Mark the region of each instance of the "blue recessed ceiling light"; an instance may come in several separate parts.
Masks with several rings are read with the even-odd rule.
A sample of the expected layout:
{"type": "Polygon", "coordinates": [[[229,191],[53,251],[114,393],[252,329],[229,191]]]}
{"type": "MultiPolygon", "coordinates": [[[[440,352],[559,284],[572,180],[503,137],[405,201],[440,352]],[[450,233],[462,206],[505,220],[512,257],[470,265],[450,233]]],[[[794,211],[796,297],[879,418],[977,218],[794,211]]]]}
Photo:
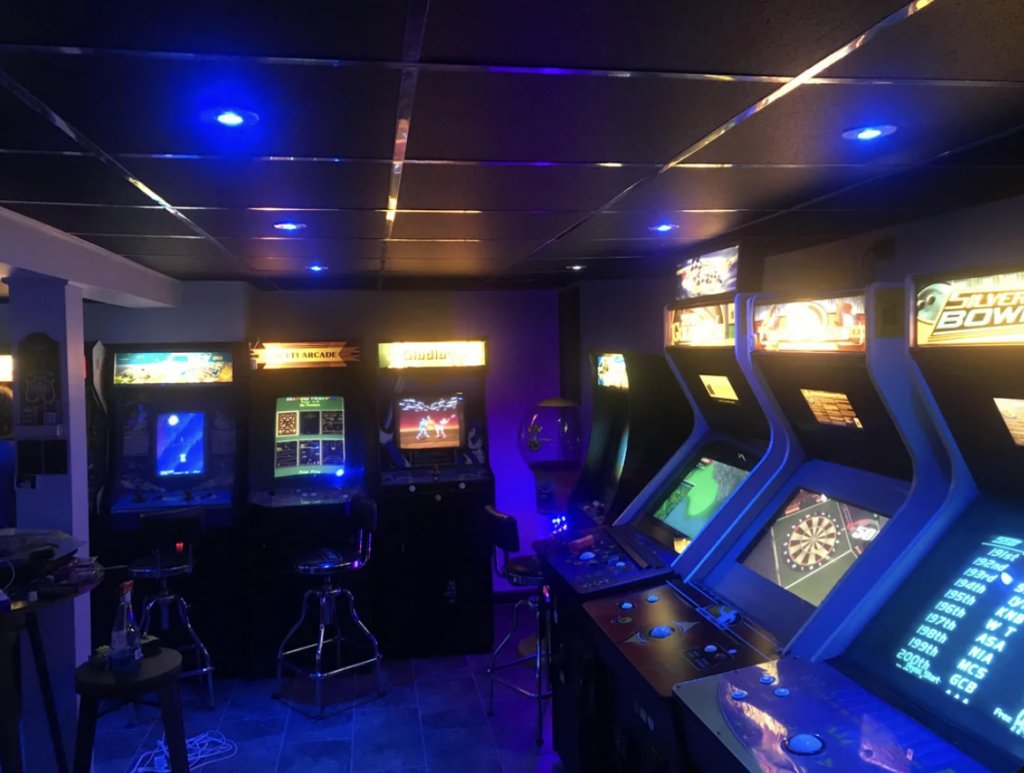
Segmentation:
{"type": "Polygon", "coordinates": [[[872,141],[882,137],[890,135],[895,132],[897,127],[893,125],[879,125],[875,126],[865,126],[853,128],[842,133],[843,139],[862,141],[872,141]]]}
{"type": "Polygon", "coordinates": [[[306,228],[305,224],[301,223],[297,223],[289,221],[274,223],[274,228],[280,230],[289,232],[293,232],[306,228]]]}
{"type": "Polygon", "coordinates": [[[567,266],[567,269],[574,271],[580,271],[584,269],[585,267],[584,265],[576,264],[572,265],[567,266]]]}
{"type": "Polygon", "coordinates": [[[325,271],[327,268],[317,263],[315,263],[309,266],[308,265],[308,270],[317,273],[325,271]]]}
{"type": "Polygon", "coordinates": [[[678,225],[670,223],[662,223],[650,227],[649,230],[660,233],[667,233],[672,231],[678,228],[678,225]]]}
{"type": "Polygon", "coordinates": [[[255,124],[259,119],[258,115],[251,111],[233,108],[220,108],[204,110],[201,115],[202,120],[209,123],[216,123],[222,126],[232,128],[255,124]]]}

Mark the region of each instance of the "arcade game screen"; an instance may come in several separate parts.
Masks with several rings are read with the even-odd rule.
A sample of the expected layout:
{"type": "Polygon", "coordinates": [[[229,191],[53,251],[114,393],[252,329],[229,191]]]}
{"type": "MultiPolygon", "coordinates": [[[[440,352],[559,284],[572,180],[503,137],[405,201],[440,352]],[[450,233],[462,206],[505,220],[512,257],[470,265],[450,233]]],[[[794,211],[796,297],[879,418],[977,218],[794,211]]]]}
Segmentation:
{"type": "Polygon", "coordinates": [[[463,445],[463,435],[465,426],[463,394],[458,393],[443,395],[413,395],[400,397],[396,401],[396,425],[398,429],[398,447],[403,450],[412,450],[458,448],[463,445]]]}
{"type": "Polygon", "coordinates": [[[202,475],[205,471],[205,431],[205,417],[203,413],[175,413],[158,415],[156,429],[156,470],[159,477],[171,476],[202,475]]]}
{"type": "Polygon", "coordinates": [[[889,685],[910,696],[921,710],[971,732],[1024,760],[1024,674],[1019,665],[1024,642],[1024,539],[1006,534],[961,531],[951,535],[901,587],[868,629],[866,649],[857,641],[855,657],[889,685]]]}
{"type": "Polygon", "coordinates": [[[598,385],[623,390],[628,390],[629,386],[625,360],[623,354],[603,354],[597,356],[597,373],[598,385]]]}
{"type": "Polygon", "coordinates": [[[736,292],[739,248],[735,246],[690,259],[677,270],[678,283],[677,288],[677,299],[686,299],[710,295],[716,295],[736,292]]]}
{"type": "Polygon", "coordinates": [[[686,474],[683,479],[652,514],[654,521],[667,528],[669,534],[655,532],[650,535],[680,554],[699,533],[747,476],[749,471],[737,468],[710,458],[701,458],[686,474]]]}
{"type": "Polygon", "coordinates": [[[739,559],[743,565],[813,605],[818,606],[848,569],[872,542],[889,518],[802,488],[795,492],[739,559]]]}
{"type": "Polygon", "coordinates": [[[345,428],[344,397],[279,397],[276,402],[275,427],[274,477],[325,474],[343,475],[345,462],[345,428]]]}

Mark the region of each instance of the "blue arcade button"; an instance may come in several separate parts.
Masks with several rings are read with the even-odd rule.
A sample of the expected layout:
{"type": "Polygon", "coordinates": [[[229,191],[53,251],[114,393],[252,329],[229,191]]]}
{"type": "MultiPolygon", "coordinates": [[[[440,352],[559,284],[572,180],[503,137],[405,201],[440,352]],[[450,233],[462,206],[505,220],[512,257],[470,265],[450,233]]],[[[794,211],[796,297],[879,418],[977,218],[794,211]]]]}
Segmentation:
{"type": "Polygon", "coordinates": [[[775,677],[770,675],[766,674],[761,676],[759,680],[761,684],[766,685],[772,685],[775,681],[775,677]]]}
{"type": "Polygon", "coordinates": [[[579,554],[579,558],[585,561],[593,560],[597,555],[593,552],[589,551],[585,551],[579,554]]]}
{"type": "Polygon", "coordinates": [[[619,604],[619,608],[625,610],[630,610],[634,608],[634,605],[628,601],[624,601],[619,604]]]}
{"type": "Polygon", "coordinates": [[[825,744],[818,736],[810,734],[797,734],[788,739],[785,743],[786,749],[792,753],[800,755],[812,755],[820,753],[824,748],[825,744]]]}
{"type": "Polygon", "coordinates": [[[648,603],[655,603],[659,601],[659,597],[658,596],[654,594],[650,594],[646,599],[648,603]]]}
{"type": "Polygon", "coordinates": [[[650,632],[650,637],[659,639],[666,638],[672,634],[674,630],[670,627],[661,625],[653,628],[650,632]]]}

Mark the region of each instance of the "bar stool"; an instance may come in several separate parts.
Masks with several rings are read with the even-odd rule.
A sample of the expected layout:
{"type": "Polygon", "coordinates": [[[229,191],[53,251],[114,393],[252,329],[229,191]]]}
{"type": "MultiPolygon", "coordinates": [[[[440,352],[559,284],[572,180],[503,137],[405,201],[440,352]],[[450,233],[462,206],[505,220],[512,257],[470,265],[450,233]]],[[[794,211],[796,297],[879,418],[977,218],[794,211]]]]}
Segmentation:
{"type": "Polygon", "coordinates": [[[281,696],[281,684],[284,668],[297,675],[314,681],[317,711],[316,718],[323,718],[322,681],[342,673],[374,663],[379,696],[383,694],[380,672],[380,654],[377,642],[356,612],[352,593],[347,589],[333,586],[334,577],[344,573],[358,571],[368,564],[372,551],[372,535],[376,528],[377,510],[374,500],[362,496],[351,499],[347,521],[356,529],[356,546],[352,548],[322,548],[297,556],[291,568],[296,574],[323,578],[322,587],[305,591],[299,619],[282,641],[277,654],[277,689],[271,696],[295,708],[294,702],[285,701],[281,696]],[[372,656],[347,664],[343,661],[341,643],[347,640],[342,635],[338,617],[337,602],[340,595],[347,598],[348,613],[352,621],[369,643],[372,656]],[[319,635],[316,642],[286,650],[289,642],[305,621],[311,600],[319,608],[319,635]],[[289,657],[315,649],[314,668],[308,669],[289,661],[289,657]],[[325,645],[335,644],[335,668],[324,671],[323,653],[325,645]],[[326,639],[328,628],[333,628],[333,635],[326,639]]]}
{"type": "Polygon", "coordinates": [[[547,601],[543,578],[541,559],[535,554],[508,556],[520,549],[517,521],[514,517],[499,512],[492,506],[487,506],[486,510],[492,522],[494,551],[493,560],[496,573],[515,587],[532,588],[535,593],[517,602],[514,608],[512,627],[493,652],[487,672],[490,680],[490,695],[488,715],[494,717],[494,688],[496,683],[513,690],[535,701],[537,705],[537,725],[535,742],[539,745],[543,744],[543,701],[551,697],[551,690],[543,691],[544,681],[548,679],[550,648],[547,601]],[[499,655],[518,628],[520,608],[525,606],[533,610],[536,618],[537,643],[535,652],[500,665],[495,665],[499,655]],[[531,692],[498,676],[495,672],[527,662],[535,660],[535,690],[531,692]],[[498,548],[503,552],[503,564],[499,569],[497,559],[498,548]]]}
{"type": "Polygon", "coordinates": [[[98,718],[102,715],[99,709],[100,701],[135,702],[148,693],[157,692],[164,728],[171,773],[189,773],[189,764],[186,739],[177,687],[182,668],[181,653],[171,649],[160,649],[156,655],[142,659],[138,672],[131,674],[121,674],[86,663],[75,670],[75,690],[81,697],[77,726],[73,773],[90,773],[98,718]]]}
{"type": "Polygon", "coordinates": [[[198,507],[189,507],[142,513],[139,522],[139,536],[143,546],[151,551],[149,556],[131,563],[128,567],[129,576],[138,580],[158,580],[158,593],[145,596],[141,621],[141,635],[145,637],[153,632],[153,607],[158,607],[158,631],[167,631],[170,627],[170,609],[176,607],[179,619],[194,644],[176,649],[183,653],[191,650],[195,654],[195,669],[181,672],[180,678],[199,677],[206,680],[209,710],[215,709],[213,678],[214,669],[209,653],[191,625],[189,617],[189,605],[183,597],[171,591],[168,582],[170,578],[190,575],[194,568],[192,543],[205,533],[205,509],[198,507]]]}

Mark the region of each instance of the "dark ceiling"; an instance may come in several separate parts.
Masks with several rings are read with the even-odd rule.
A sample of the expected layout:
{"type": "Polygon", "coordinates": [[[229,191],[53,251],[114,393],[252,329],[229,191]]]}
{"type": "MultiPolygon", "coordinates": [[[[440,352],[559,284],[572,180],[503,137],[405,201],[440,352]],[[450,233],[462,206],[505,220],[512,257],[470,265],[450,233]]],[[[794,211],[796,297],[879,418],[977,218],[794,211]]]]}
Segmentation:
{"type": "Polygon", "coordinates": [[[1024,191],[1024,4],[1017,0],[857,0],[673,0],[562,2],[547,0],[310,0],[289,5],[211,0],[157,5],[119,0],[78,4],[9,0],[0,30],[0,202],[6,206],[177,278],[244,279],[262,288],[531,288],[669,272],[682,255],[732,242],[763,255],[816,244],[1024,191]],[[895,125],[897,132],[869,143],[842,139],[843,131],[864,125],[895,125]],[[226,109],[253,112],[258,122],[231,128],[208,119],[226,109]],[[829,57],[834,64],[780,97],[776,92],[829,57]],[[285,220],[305,225],[291,234],[273,227],[285,220]]]}

